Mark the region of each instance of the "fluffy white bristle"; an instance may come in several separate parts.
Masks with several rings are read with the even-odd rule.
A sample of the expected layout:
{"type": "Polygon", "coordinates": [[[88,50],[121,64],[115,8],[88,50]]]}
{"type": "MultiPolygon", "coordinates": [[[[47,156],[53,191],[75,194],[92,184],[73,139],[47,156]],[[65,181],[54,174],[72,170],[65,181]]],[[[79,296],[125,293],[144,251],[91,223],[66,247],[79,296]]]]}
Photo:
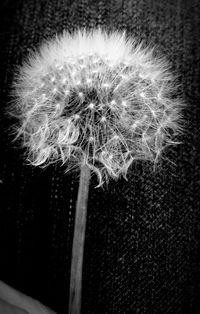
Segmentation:
{"type": "Polygon", "coordinates": [[[165,58],[155,56],[154,51],[133,39],[126,36],[125,32],[108,32],[98,29],[91,31],[83,29],[70,34],[66,32],[42,44],[38,51],[31,54],[24,63],[15,79],[14,86],[15,103],[11,110],[19,117],[20,125],[17,129],[17,138],[23,134],[23,145],[27,148],[29,161],[34,165],[46,165],[57,160],[61,160],[68,170],[77,165],[85,163],[98,175],[100,185],[110,177],[117,178],[122,175],[126,178],[127,171],[133,160],[144,159],[156,162],[164,148],[168,145],[176,143],[175,137],[179,132],[181,128],[179,121],[182,103],[178,97],[174,97],[176,89],[176,84],[169,70],[169,65],[165,58]]]}

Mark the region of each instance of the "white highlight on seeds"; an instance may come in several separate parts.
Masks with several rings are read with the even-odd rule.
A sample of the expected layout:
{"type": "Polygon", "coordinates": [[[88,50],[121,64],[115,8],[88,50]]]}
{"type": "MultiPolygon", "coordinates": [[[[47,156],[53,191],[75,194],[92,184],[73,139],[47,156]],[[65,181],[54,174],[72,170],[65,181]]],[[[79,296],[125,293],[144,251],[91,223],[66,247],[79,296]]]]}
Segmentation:
{"type": "Polygon", "coordinates": [[[103,122],[107,121],[106,120],[106,117],[104,116],[103,115],[100,121],[103,122]]]}
{"type": "Polygon", "coordinates": [[[122,102],[122,106],[125,107],[127,106],[127,102],[123,100],[122,102]]]}
{"type": "Polygon", "coordinates": [[[75,121],[76,119],[77,121],[80,117],[80,115],[76,114],[74,116],[75,121]]]}
{"type": "Polygon", "coordinates": [[[89,84],[93,83],[92,82],[92,79],[89,78],[85,81],[89,84]]]}
{"type": "Polygon", "coordinates": [[[79,92],[78,95],[80,98],[83,98],[84,95],[83,92],[79,92]]]}
{"type": "Polygon", "coordinates": [[[56,94],[58,91],[58,90],[55,86],[55,88],[53,88],[52,92],[54,93],[52,94],[56,94]]]}
{"type": "Polygon", "coordinates": [[[63,85],[67,83],[67,78],[66,77],[62,79],[62,83],[63,85]]]}
{"type": "Polygon", "coordinates": [[[65,97],[66,95],[67,97],[70,93],[70,91],[68,90],[64,90],[65,97]]]}
{"type": "Polygon", "coordinates": [[[110,88],[111,84],[109,83],[104,83],[101,85],[105,88],[110,88]]]}
{"type": "Polygon", "coordinates": [[[88,108],[93,109],[94,109],[94,103],[90,103],[88,107],[88,108]]]}

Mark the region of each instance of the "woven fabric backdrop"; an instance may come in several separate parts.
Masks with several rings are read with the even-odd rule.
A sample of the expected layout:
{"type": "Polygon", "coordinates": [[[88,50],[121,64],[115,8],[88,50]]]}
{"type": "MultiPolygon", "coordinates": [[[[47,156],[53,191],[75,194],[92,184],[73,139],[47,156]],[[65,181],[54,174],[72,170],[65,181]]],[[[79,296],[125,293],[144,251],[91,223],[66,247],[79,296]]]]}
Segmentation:
{"type": "Polygon", "coordinates": [[[133,165],[128,174],[128,183],[123,178],[116,182],[112,181],[105,189],[95,189],[97,179],[93,175],[90,188],[83,274],[83,313],[117,313],[149,314],[182,313],[200,313],[200,155],[198,151],[200,134],[200,106],[199,101],[200,83],[200,41],[199,28],[200,1],[196,0],[185,1],[173,0],[166,1],[156,0],[99,1],[85,0],[55,0],[51,1],[37,0],[11,0],[1,4],[1,28],[0,32],[1,52],[1,72],[3,79],[1,83],[0,148],[0,279],[19,290],[39,300],[61,314],[67,313],[69,289],[69,280],[75,206],[78,188],[78,174],[64,174],[64,168],[53,165],[45,169],[35,168],[25,164],[23,151],[10,141],[9,128],[10,122],[3,113],[5,106],[10,102],[10,92],[15,66],[20,64],[29,51],[40,44],[43,38],[48,38],[64,29],[71,31],[79,27],[105,26],[109,29],[126,29],[128,35],[134,36],[156,45],[160,52],[167,56],[174,70],[178,71],[182,94],[187,105],[184,111],[185,129],[182,139],[183,143],[166,151],[161,166],[155,173],[147,162],[138,162],[133,165]]]}

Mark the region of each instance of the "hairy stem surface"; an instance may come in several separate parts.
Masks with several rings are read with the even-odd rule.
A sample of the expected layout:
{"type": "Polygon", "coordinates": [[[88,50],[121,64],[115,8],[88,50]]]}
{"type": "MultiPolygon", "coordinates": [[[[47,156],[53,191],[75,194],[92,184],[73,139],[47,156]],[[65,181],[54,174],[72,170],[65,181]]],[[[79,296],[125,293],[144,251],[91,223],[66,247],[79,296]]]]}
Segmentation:
{"type": "Polygon", "coordinates": [[[85,236],[86,225],[87,211],[87,205],[89,189],[90,175],[90,169],[84,164],[81,168],[80,175],[78,195],[76,207],[75,222],[73,243],[72,250],[71,270],[70,279],[70,283],[69,306],[69,314],[81,314],[81,305],[82,283],[82,277],[83,259],[85,236]]]}

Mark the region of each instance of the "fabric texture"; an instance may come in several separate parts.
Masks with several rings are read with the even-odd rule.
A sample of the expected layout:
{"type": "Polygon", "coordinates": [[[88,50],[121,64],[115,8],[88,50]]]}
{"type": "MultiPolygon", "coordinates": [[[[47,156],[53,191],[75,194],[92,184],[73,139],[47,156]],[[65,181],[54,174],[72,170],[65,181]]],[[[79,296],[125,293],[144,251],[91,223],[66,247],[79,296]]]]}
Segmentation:
{"type": "Polygon", "coordinates": [[[199,15],[200,4],[198,0],[189,1],[131,0],[124,1],[116,0],[107,1],[69,0],[46,1],[42,0],[12,0],[1,4],[1,56],[2,90],[0,134],[1,151],[0,158],[0,183],[1,195],[0,222],[0,279],[45,304],[60,314],[67,313],[68,304],[70,267],[75,207],[78,188],[79,172],[64,175],[64,169],[55,164],[43,169],[26,165],[24,151],[12,143],[9,128],[11,121],[5,117],[4,111],[11,99],[10,92],[14,71],[31,49],[38,46],[44,38],[49,38],[65,29],[71,31],[79,27],[94,27],[99,25],[111,29],[126,30],[128,35],[134,36],[154,45],[168,58],[173,68],[179,75],[181,93],[187,105],[184,110],[185,128],[181,144],[166,151],[160,166],[155,172],[148,162],[135,162],[128,173],[128,182],[123,179],[110,182],[107,187],[95,189],[97,184],[96,177],[92,176],[90,187],[83,273],[83,290],[82,313],[131,313],[135,314],[180,313],[200,313],[200,184],[200,156],[199,152],[200,118],[199,93],[200,58],[199,15]]]}

